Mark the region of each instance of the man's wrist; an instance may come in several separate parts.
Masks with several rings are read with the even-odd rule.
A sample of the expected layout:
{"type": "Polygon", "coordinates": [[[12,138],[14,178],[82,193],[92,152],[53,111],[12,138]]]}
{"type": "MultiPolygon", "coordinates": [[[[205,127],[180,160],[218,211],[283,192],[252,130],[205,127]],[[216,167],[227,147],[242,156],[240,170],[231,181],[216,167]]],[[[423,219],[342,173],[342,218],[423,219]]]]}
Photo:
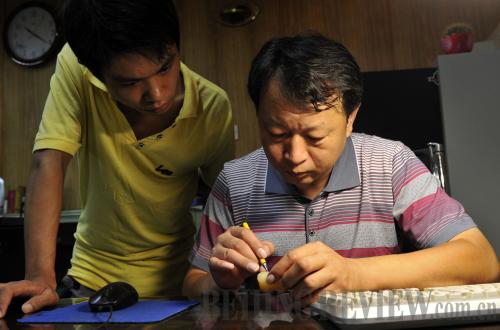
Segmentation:
{"type": "Polygon", "coordinates": [[[376,276],[367,276],[369,273],[368,266],[360,259],[347,259],[348,266],[349,270],[348,289],[349,291],[370,290],[378,285],[373,281],[376,281],[376,276]]]}
{"type": "Polygon", "coordinates": [[[55,274],[54,272],[26,272],[25,275],[25,279],[33,282],[44,283],[51,287],[51,288],[55,290],[57,286],[55,274]]]}
{"type": "Polygon", "coordinates": [[[215,293],[219,293],[223,291],[224,289],[219,286],[215,280],[210,272],[207,273],[206,282],[206,286],[204,292],[206,292],[210,294],[215,293]]]}

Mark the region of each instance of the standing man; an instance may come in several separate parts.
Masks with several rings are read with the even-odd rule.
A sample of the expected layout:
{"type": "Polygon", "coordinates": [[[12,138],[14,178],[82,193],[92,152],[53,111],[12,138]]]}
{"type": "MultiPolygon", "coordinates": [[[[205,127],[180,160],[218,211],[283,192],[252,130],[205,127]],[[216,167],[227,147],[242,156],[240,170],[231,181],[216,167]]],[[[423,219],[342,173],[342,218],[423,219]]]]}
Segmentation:
{"type": "Polygon", "coordinates": [[[353,57],[343,45],[319,35],[300,35],[295,37],[276,38],[266,43],[252,63],[248,85],[249,93],[256,107],[263,147],[244,157],[226,164],[214,186],[208,200],[184,285],[185,295],[196,296],[214,290],[239,288],[246,279],[259,271],[259,258],[266,258],[270,269],[267,283],[279,282],[306,305],[313,302],[320,290],[355,291],[413,287],[424,287],[495,281],[499,279],[500,270],[497,258],[489,243],[460,204],[445,193],[435,178],[407,147],[401,143],[363,134],[351,133],[362,98],[362,80],[360,70],[353,57]],[[418,251],[402,254],[403,239],[411,242],[418,251]],[[244,221],[248,222],[253,231],[241,227],[244,221]]]}
{"type": "Polygon", "coordinates": [[[0,317],[4,315],[12,296],[32,297],[22,307],[26,314],[57,302],[55,270],[56,237],[60,214],[64,177],[68,163],[76,154],[79,160],[82,210],[75,236],[76,241],[69,271],[63,282],[74,295],[88,295],[111,281],[125,281],[133,285],[141,296],[180,294],[183,278],[188,266],[188,256],[192,246],[195,229],[189,208],[197,190],[198,174],[209,184],[213,183],[224,162],[234,157],[234,146],[231,108],[227,95],[223,90],[192,71],[181,62],[179,47],[180,34],[177,14],[171,0],[67,0],[64,9],[65,34],[68,42],[60,52],[34,147],[33,164],[28,186],[25,223],[26,275],[25,280],[0,285],[0,317]]]}

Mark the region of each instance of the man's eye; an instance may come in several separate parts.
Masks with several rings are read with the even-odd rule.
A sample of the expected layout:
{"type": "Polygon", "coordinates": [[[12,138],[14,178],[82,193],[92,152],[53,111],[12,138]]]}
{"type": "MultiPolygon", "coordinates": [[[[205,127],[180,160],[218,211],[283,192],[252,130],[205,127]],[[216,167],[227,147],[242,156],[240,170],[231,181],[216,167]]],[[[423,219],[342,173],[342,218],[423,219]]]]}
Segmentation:
{"type": "Polygon", "coordinates": [[[170,68],[170,64],[171,63],[167,64],[161,67],[159,71],[159,73],[163,73],[168,71],[170,68]]]}
{"type": "Polygon", "coordinates": [[[278,134],[274,133],[270,133],[271,137],[275,139],[282,139],[287,137],[287,134],[285,133],[280,133],[278,134]]]}
{"type": "Polygon", "coordinates": [[[123,81],[125,82],[121,82],[120,85],[120,86],[125,87],[127,87],[135,85],[138,82],[136,81],[123,81]]]}
{"type": "Polygon", "coordinates": [[[325,137],[308,137],[307,139],[314,144],[320,143],[324,138],[325,137]]]}

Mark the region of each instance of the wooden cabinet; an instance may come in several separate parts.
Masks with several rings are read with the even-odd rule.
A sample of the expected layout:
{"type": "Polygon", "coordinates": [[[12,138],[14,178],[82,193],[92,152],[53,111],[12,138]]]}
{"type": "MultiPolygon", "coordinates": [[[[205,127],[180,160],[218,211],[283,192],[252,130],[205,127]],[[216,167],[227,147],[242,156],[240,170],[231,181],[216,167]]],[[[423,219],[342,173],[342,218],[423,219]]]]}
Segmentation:
{"type": "MultiPolygon", "coordinates": [[[[24,238],[22,218],[0,218],[0,283],[16,280],[20,280],[24,278],[24,251],[24,238]]],[[[73,235],[76,229],[77,223],[74,222],[60,223],[57,240],[56,269],[56,278],[59,284],[61,278],[65,275],[69,267],[74,243],[74,239],[73,235]]]]}

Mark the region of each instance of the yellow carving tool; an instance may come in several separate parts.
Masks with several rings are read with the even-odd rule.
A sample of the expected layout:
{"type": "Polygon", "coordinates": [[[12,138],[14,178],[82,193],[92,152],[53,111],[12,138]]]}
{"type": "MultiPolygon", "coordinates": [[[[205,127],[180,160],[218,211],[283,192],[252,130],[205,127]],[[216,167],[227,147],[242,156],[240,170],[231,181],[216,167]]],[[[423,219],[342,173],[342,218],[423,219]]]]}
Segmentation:
{"type": "MultiPolygon", "coordinates": [[[[260,263],[267,272],[269,272],[269,271],[266,260],[265,258],[259,258],[260,263]]],[[[251,230],[247,222],[245,220],[242,225],[245,228],[249,230],[251,230]]]]}

